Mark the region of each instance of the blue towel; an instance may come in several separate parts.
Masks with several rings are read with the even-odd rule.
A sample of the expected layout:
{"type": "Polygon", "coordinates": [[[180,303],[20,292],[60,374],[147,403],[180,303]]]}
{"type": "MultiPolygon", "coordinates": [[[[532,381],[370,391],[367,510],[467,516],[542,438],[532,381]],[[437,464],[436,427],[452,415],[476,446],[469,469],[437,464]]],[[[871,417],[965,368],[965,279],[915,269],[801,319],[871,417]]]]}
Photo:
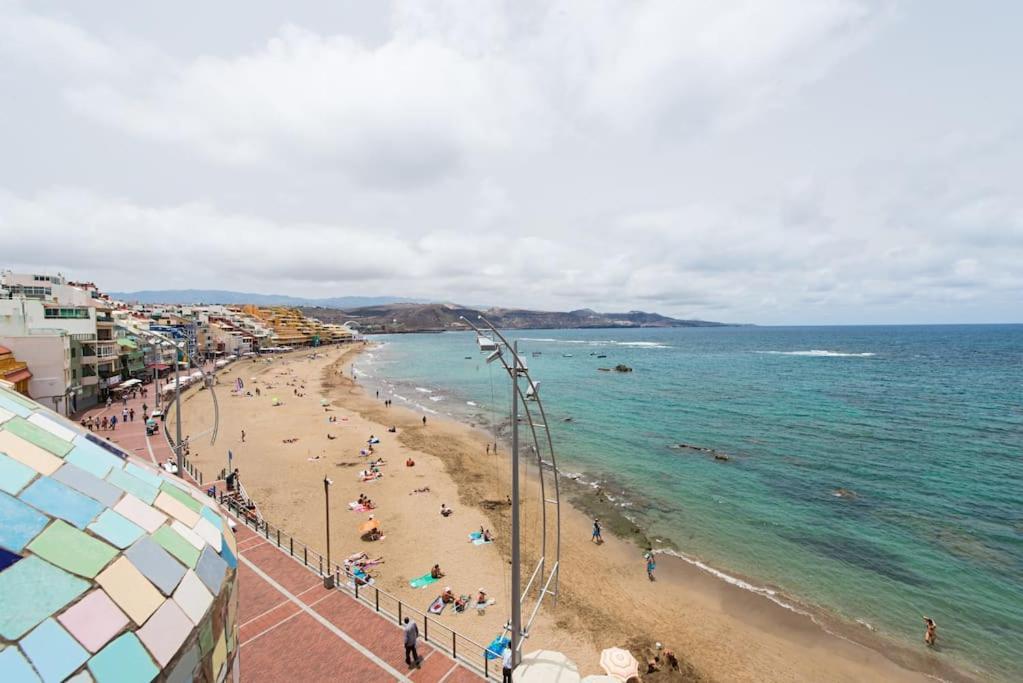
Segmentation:
{"type": "Polygon", "coordinates": [[[489,645],[485,654],[485,658],[488,660],[492,660],[501,658],[504,650],[510,643],[510,638],[499,634],[489,645]]]}
{"type": "Polygon", "coordinates": [[[470,540],[474,540],[478,539],[482,537],[482,532],[474,531],[469,534],[469,538],[470,540]]]}

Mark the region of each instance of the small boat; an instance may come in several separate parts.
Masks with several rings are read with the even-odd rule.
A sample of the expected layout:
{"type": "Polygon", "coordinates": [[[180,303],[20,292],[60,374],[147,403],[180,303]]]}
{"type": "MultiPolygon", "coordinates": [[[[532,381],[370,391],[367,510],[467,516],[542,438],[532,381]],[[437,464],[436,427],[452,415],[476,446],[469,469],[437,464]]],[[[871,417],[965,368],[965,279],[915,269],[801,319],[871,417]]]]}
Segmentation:
{"type": "Polygon", "coordinates": [[[472,356],[465,356],[464,359],[469,360],[473,359],[472,358],[472,356]]]}
{"type": "Polygon", "coordinates": [[[607,354],[601,354],[596,356],[598,357],[596,358],[600,359],[608,357],[605,355],[607,354]]]}
{"type": "Polygon", "coordinates": [[[533,357],[537,357],[542,355],[542,352],[538,351],[533,351],[532,354],[533,357]]]}
{"type": "Polygon", "coordinates": [[[566,354],[562,354],[562,357],[566,358],[570,358],[574,356],[572,354],[564,353],[566,354]]]}

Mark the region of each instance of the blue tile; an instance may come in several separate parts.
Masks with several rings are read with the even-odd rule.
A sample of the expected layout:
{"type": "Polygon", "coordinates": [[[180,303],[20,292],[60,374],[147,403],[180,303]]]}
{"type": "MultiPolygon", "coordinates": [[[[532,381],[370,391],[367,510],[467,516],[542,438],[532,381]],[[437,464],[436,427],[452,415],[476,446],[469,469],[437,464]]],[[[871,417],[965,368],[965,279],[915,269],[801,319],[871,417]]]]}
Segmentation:
{"type": "Polygon", "coordinates": [[[92,498],[107,507],[111,507],[117,503],[123,494],[122,490],[84,470],[70,463],[66,463],[50,476],[50,477],[92,498]]]}
{"type": "Polygon", "coordinates": [[[222,538],[221,557],[232,569],[237,569],[237,559],[224,538],[222,538]]]}
{"type": "Polygon", "coordinates": [[[125,465],[125,471],[133,476],[157,488],[163,483],[163,479],[155,473],[136,464],[128,461],[125,465]]]}
{"type": "Polygon", "coordinates": [[[11,566],[18,561],[22,559],[21,555],[12,553],[0,547],[0,572],[1,572],[11,566]]]}
{"type": "Polygon", "coordinates": [[[15,495],[31,481],[37,473],[31,468],[13,459],[0,452],[0,490],[15,495]]]}
{"type": "Polygon", "coordinates": [[[213,524],[215,528],[223,533],[223,523],[222,518],[216,510],[204,505],[200,510],[200,514],[213,524]]]}
{"type": "Polygon", "coordinates": [[[220,556],[215,550],[206,544],[195,568],[195,572],[203,583],[210,591],[214,596],[220,593],[221,584],[228,567],[227,563],[220,556]]]}
{"type": "Polygon", "coordinates": [[[25,418],[29,417],[33,411],[29,408],[4,394],[5,393],[0,392],[0,408],[3,408],[16,415],[25,418]]]}
{"type": "Polygon", "coordinates": [[[0,652],[0,681],[7,683],[39,683],[41,679],[37,676],[29,663],[16,647],[10,646],[0,652]]]}
{"type": "Polygon", "coordinates": [[[148,654],[135,634],[130,632],[124,634],[109,644],[89,660],[88,667],[98,683],[147,683],[159,674],[159,670],[148,654]]]}
{"type": "Polygon", "coordinates": [[[23,501],[50,515],[61,518],[82,530],[105,508],[102,504],[50,478],[42,477],[36,481],[22,492],[19,497],[23,501]]]}
{"type": "Polygon", "coordinates": [[[150,505],[154,502],[159,489],[121,470],[113,470],[106,476],[106,481],[135,496],[150,505]]]}
{"type": "Polygon", "coordinates": [[[80,437],[76,438],[75,443],[85,442],[95,445],[104,451],[114,456],[123,462],[127,460],[128,454],[121,449],[116,445],[110,441],[90,432],[85,432],[80,437]]]}
{"type": "Polygon", "coordinates": [[[0,493],[0,546],[12,552],[20,553],[27,544],[45,528],[50,518],[18,500],[4,493],[0,493]]]}
{"type": "Polygon", "coordinates": [[[126,548],[140,538],[145,533],[143,529],[113,510],[105,510],[87,529],[91,531],[119,548],[126,548]]]}
{"type": "Polygon", "coordinates": [[[138,570],[166,595],[170,595],[186,573],[186,568],[161,546],[146,535],[131,546],[124,554],[138,570]]]}
{"type": "Polygon", "coordinates": [[[96,445],[79,436],[74,442],[74,448],[65,456],[65,460],[88,472],[100,478],[105,478],[112,468],[121,469],[125,465],[123,461],[96,445]]]}
{"type": "Polygon", "coordinates": [[[43,622],[21,640],[19,644],[45,683],[58,683],[80,667],[89,657],[89,653],[61,626],[52,617],[43,622]]]}

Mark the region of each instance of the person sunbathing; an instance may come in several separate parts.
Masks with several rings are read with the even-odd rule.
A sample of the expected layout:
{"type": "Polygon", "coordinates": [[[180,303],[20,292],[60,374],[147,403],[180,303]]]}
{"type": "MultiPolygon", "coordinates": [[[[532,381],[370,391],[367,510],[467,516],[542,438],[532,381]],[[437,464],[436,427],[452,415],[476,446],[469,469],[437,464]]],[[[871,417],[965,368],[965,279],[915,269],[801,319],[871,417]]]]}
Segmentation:
{"type": "Polygon", "coordinates": [[[478,608],[486,605],[488,600],[487,595],[483,588],[480,588],[476,600],[476,604],[478,608]]]}
{"type": "Polygon", "coordinates": [[[335,440],[336,438],[337,437],[333,435],[329,433],[328,432],[327,437],[330,440],[335,440]]]}
{"type": "Polygon", "coordinates": [[[488,528],[483,533],[482,538],[484,542],[492,542],[493,538],[493,536],[488,528]]]}
{"type": "Polygon", "coordinates": [[[409,494],[410,495],[422,493],[430,492],[430,488],[428,486],[426,487],[418,488],[409,494]]]}
{"type": "Polygon", "coordinates": [[[411,457],[406,460],[405,466],[406,464],[406,467],[415,467],[415,463],[414,461],[411,457]]]}
{"type": "Polygon", "coordinates": [[[396,433],[396,427],[392,425],[393,426],[389,427],[387,431],[391,433],[396,433]]]}
{"type": "Polygon", "coordinates": [[[457,612],[462,612],[468,604],[468,596],[459,596],[454,602],[454,610],[457,612]]]}
{"type": "Polygon", "coordinates": [[[456,598],[452,591],[451,587],[446,587],[440,597],[445,604],[450,604],[455,602],[456,598]]]}
{"type": "Polygon", "coordinates": [[[437,579],[442,578],[444,575],[439,566],[439,564],[435,564],[431,570],[430,574],[432,578],[437,579]]]}
{"type": "Polygon", "coordinates": [[[443,517],[447,517],[454,513],[452,509],[447,507],[446,504],[442,503],[440,513],[443,517]]]}

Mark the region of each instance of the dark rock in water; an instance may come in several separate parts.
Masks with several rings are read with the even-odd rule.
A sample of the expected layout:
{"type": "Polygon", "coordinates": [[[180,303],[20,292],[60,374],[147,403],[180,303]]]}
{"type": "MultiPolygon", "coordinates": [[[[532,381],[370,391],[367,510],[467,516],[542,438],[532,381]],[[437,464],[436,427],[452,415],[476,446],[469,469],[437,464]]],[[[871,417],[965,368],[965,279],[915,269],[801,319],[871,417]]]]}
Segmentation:
{"type": "Polygon", "coordinates": [[[605,372],[609,372],[612,370],[609,368],[605,368],[601,367],[603,368],[598,368],[599,371],[605,372]]]}
{"type": "Polygon", "coordinates": [[[632,368],[624,364],[619,364],[615,366],[614,370],[618,372],[632,372],[632,368]]]}
{"type": "Polygon", "coordinates": [[[728,461],[730,458],[726,455],[722,453],[716,453],[714,454],[714,458],[715,460],[724,461],[728,461]]]}
{"type": "Polygon", "coordinates": [[[565,417],[567,418],[563,418],[563,422],[572,422],[574,418],[570,417],[565,417]]]}
{"type": "Polygon", "coordinates": [[[854,491],[849,489],[841,488],[841,487],[834,490],[833,495],[840,498],[851,499],[856,499],[859,495],[854,491]]]}

